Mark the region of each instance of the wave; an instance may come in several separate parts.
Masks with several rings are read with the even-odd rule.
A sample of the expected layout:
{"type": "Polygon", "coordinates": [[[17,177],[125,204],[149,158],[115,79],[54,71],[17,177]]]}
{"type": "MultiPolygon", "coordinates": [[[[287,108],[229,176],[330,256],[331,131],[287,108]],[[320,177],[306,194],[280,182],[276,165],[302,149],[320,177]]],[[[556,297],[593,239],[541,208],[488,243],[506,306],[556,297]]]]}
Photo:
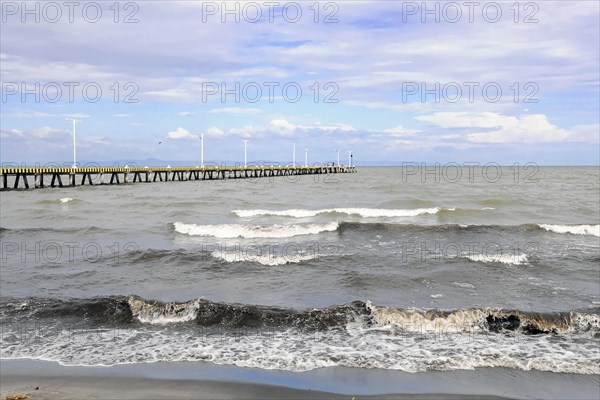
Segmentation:
{"type": "Polygon", "coordinates": [[[137,322],[148,324],[168,324],[193,322],[198,325],[209,326],[217,324],[233,327],[270,325],[286,328],[294,326],[303,328],[322,329],[345,326],[349,323],[359,322],[366,328],[394,325],[404,331],[415,329],[430,331],[449,328],[465,331],[485,331],[489,332],[518,331],[526,334],[559,333],[586,331],[600,332],[600,309],[596,308],[582,312],[573,311],[545,313],[487,307],[451,310],[389,307],[376,306],[369,301],[359,300],[346,304],[308,310],[298,310],[256,305],[220,303],[204,299],[196,299],[180,302],[163,302],[132,295],[67,300],[36,298],[16,299],[6,298],[0,299],[0,308],[3,318],[20,317],[31,319],[81,317],[88,322],[129,324],[137,322]]]}
{"type": "Polygon", "coordinates": [[[411,217],[426,214],[436,214],[443,208],[437,207],[431,208],[405,209],[385,209],[363,208],[338,208],[311,210],[304,209],[274,210],[237,210],[231,211],[236,215],[244,218],[260,216],[281,216],[297,218],[301,218],[314,217],[320,214],[334,214],[357,215],[364,218],[397,217],[411,217]]]}
{"type": "Polygon", "coordinates": [[[446,232],[467,232],[482,233],[487,232],[494,233],[503,232],[514,233],[525,232],[523,233],[536,232],[570,233],[577,234],[598,236],[600,225],[554,225],[532,224],[508,225],[460,224],[445,224],[425,225],[411,224],[389,223],[365,222],[340,222],[340,231],[352,230],[367,231],[389,231],[445,233],[446,232]]]}
{"type": "Polygon", "coordinates": [[[512,265],[522,265],[528,263],[528,259],[526,254],[490,254],[492,255],[484,254],[469,254],[461,256],[475,262],[490,263],[498,263],[512,265]]]}
{"type": "Polygon", "coordinates": [[[297,310],[263,306],[214,302],[204,299],[194,299],[182,302],[165,302],[144,299],[138,296],[111,296],[86,299],[76,299],[66,300],[33,298],[23,299],[0,299],[0,309],[3,317],[22,317],[27,319],[64,318],[80,317],[91,323],[110,323],[130,324],[138,322],[146,324],[167,324],[193,322],[198,325],[206,326],[219,325],[230,327],[277,326],[285,328],[296,326],[305,329],[324,329],[343,325],[354,320],[360,315],[366,315],[368,311],[364,302],[358,301],[348,304],[320,309],[306,310],[297,310]]]}
{"type": "Polygon", "coordinates": [[[255,262],[267,266],[279,266],[289,264],[295,264],[319,258],[319,254],[308,254],[304,255],[300,254],[290,255],[284,255],[280,256],[268,254],[267,255],[257,254],[250,254],[246,252],[226,252],[216,251],[212,253],[213,257],[229,263],[246,262],[255,262]]]}
{"type": "MultiPolygon", "coordinates": [[[[252,262],[267,266],[277,266],[300,263],[304,261],[318,260],[322,257],[331,256],[338,256],[335,246],[331,248],[331,253],[324,253],[315,247],[309,247],[302,249],[295,247],[288,248],[284,246],[280,248],[267,244],[263,246],[256,244],[246,247],[240,247],[236,245],[228,246],[207,244],[203,249],[192,251],[182,249],[170,250],[156,250],[152,249],[140,250],[133,250],[125,254],[121,260],[132,264],[157,262],[164,265],[196,263],[212,259],[227,263],[252,262]]],[[[210,263],[208,268],[212,268],[210,263]]]]}
{"type": "Polygon", "coordinates": [[[442,371],[471,369],[481,367],[506,367],[518,369],[587,374],[600,374],[597,345],[600,334],[600,308],[577,311],[540,313],[494,308],[457,309],[453,310],[381,307],[364,300],[322,308],[302,310],[243,304],[229,304],[200,299],[178,302],[164,302],[133,296],[114,296],[105,298],[63,300],[41,299],[0,299],[0,313],[3,326],[2,359],[30,358],[56,361],[64,365],[107,366],[128,363],[187,361],[201,361],[245,367],[299,371],[334,366],[392,369],[410,372],[434,370],[442,371]],[[23,339],[29,328],[36,329],[30,336],[36,340],[23,339]]]}
{"type": "Polygon", "coordinates": [[[600,238],[600,225],[560,225],[542,224],[537,225],[543,229],[551,232],[564,234],[567,233],[579,235],[592,235],[600,238]]]}
{"type": "Polygon", "coordinates": [[[527,334],[557,334],[578,331],[600,331],[600,315],[574,312],[550,313],[540,313],[492,308],[461,309],[455,310],[421,309],[408,309],[389,307],[376,307],[367,301],[367,306],[374,316],[377,323],[381,325],[394,325],[403,331],[426,332],[438,331],[451,332],[471,332],[484,331],[488,332],[517,331],[527,334]]]}
{"type": "Polygon", "coordinates": [[[132,316],[136,318],[142,323],[159,324],[178,323],[191,321],[195,319],[200,308],[200,301],[197,299],[182,303],[168,302],[170,303],[161,303],[154,301],[149,301],[136,297],[131,296],[128,300],[132,316]]]}
{"type": "MultiPolygon", "coordinates": [[[[199,225],[176,222],[172,225],[177,232],[194,236],[209,236],[221,238],[281,238],[337,231],[341,232],[354,231],[370,232],[383,231],[414,232],[504,232],[537,232],[568,233],[597,236],[600,225],[551,225],[537,224],[503,225],[463,224],[445,224],[425,225],[379,222],[339,222],[333,221],[326,223],[260,226],[236,224],[210,225],[199,225]]],[[[114,230],[93,226],[86,227],[44,228],[35,227],[29,228],[16,228],[0,227],[0,234],[10,234],[15,233],[32,234],[38,232],[77,233],[83,234],[90,233],[110,233],[114,230]]]]}
{"type": "Polygon", "coordinates": [[[476,287],[472,284],[464,282],[453,282],[453,285],[463,288],[470,288],[472,289],[476,287]]]}
{"type": "Polygon", "coordinates": [[[67,197],[65,198],[61,198],[59,201],[62,203],[66,203],[70,202],[74,200],[75,199],[67,197]]]}
{"type": "Polygon", "coordinates": [[[108,297],[100,297],[85,299],[76,299],[64,300],[41,298],[32,298],[20,299],[0,298],[0,315],[3,317],[21,317],[27,320],[33,320],[51,318],[80,318],[90,323],[113,324],[126,324],[130,323],[133,316],[128,298],[123,296],[110,296],[108,297]]]}
{"type": "Polygon", "coordinates": [[[264,226],[232,224],[212,225],[205,225],[187,224],[179,222],[173,224],[176,232],[193,236],[207,236],[221,238],[288,238],[296,236],[315,234],[326,232],[336,231],[340,225],[336,222],[321,224],[276,225],[264,226]]]}

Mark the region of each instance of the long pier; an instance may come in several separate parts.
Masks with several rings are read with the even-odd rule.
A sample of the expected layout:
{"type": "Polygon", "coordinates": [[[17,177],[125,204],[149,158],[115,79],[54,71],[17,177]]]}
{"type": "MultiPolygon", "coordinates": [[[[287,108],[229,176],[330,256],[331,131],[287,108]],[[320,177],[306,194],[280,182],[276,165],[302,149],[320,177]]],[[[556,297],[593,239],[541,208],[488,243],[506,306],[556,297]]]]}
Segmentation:
{"type": "Polygon", "coordinates": [[[197,167],[108,167],[72,168],[0,168],[0,173],[2,185],[0,190],[23,189],[34,189],[52,187],[67,187],[140,183],[237,179],[279,177],[295,175],[313,175],[324,174],[353,173],[357,172],[355,167],[327,165],[328,166],[265,166],[229,167],[225,166],[197,167]]]}

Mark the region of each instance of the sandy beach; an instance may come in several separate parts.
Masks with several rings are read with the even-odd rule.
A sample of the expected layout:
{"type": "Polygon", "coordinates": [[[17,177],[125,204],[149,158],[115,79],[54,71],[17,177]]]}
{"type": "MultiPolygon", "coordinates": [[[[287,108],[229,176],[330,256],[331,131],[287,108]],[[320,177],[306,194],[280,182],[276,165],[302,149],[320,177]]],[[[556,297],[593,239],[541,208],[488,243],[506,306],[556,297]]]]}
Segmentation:
{"type": "Polygon", "coordinates": [[[2,386],[3,395],[15,393],[29,394],[31,399],[66,400],[95,399],[135,400],[140,399],[255,399],[388,399],[460,399],[468,398],[476,399],[504,399],[496,396],[475,396],[440,394],[394,394],[370,396],[356,396],[308,390],[295,389],[271,385],[251,384],[232,382],[175,380],[146,379],[142,378],[131,379],[123,378],[89,377],[34,377],[20,376],[16,377],[8,377],[2,386]]]}
{"type": "Polygon", "coordinates": [[[599,377],[571,374],[557,374],[532,371],[520,371],[501,368],[464,371],[413,373],[372,369],[346,368],[331,368],[298,373],[294,373],[187,362],[121,365],[110,367],[65,367],[53,362],[26,360],[2,360],[0,368],[2,375],[0,391],[2,397],[15,393],[27,394],[32,399],[255,399],[473,399],[533,398],[558,399],[598,399],[599,377]]]}

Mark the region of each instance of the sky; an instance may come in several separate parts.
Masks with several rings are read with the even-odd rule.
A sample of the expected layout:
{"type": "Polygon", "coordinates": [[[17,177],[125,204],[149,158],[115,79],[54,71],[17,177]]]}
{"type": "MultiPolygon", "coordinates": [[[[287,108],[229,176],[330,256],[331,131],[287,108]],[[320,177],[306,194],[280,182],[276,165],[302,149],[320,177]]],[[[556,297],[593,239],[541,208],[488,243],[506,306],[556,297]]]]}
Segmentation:
{"type": "Polygon", "coordinates": [[[339,150],[342,164],[351,150],[355,163],[386,165],[403,162],[568,165],[600,165],[600,1],[555,2],[551,1],[524,2],[278,1],[117,1],[1,2],[0,69],[1,90],[0,163],[67,163],[73,160],[72,118],[82,121],[76,124],[77,158],[81,163],[153,159],[200,163],[200,134],[204,134],[204,162],[243,162],[245,139],[248,161],[292,163],[295,144],[297,163],[319,163],[335,161],[339,150]]]}

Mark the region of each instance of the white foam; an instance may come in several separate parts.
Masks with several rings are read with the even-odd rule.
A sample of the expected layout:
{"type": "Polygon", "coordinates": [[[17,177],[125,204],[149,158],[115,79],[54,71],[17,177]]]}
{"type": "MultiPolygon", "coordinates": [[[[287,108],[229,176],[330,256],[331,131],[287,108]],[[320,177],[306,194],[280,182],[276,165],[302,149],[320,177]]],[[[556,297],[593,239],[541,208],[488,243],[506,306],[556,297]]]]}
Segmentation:
{"type": "Polygon", "coordinates": [[[340,225],[336,222],[332,222],[321,224],[274,225],[264,226],[233,224],[209,225],[205,225],[187,224],[175,221],[174,225],[175,231],[192,236],[208,236],[220,238],[287,238],[301,235],[318,234],[324,232],[336,231],[340,225]]]}
{"type": "MultiPolygon", "coordinates": [[[[68,328],[54,334],[36,336],[36,340],[2,340],[2,359],[20,359],[24,358],[56,361],[63,365],[86,366],[104,366],[133,363],[200,361],[245,367],[291,371],[303,371],[332,366],[388,369],[410,372],[464,370],[487,367],[505,367],[523,370],[533,370],[596,375],[600,373],[596,340],[574,340],[583,337],[580,333],[567,333],[567,340],[551,340],[547,335],[516,336],[512,334],[464,333],[445,323],[439,331],[406,331],[399,333],[380,327],[373,329],[350,323],[345,331],[333,330],[313,332],[302,329],[279,330],[275,328],[232,330],[231,334],[217,327],[212,334],[210,328],[183,332],[176,330],[139,326],[115,329],[92,330],[89,334],[75,334],[68,328]]],[[[463,322],[478,324],[480,316],[466,311],[462,313],[453,312],[451,316],[459,326],[463,322]]],[[[435,323],[436,314],[422,310],[412,314],[418,323],[417,313],[429,323],[435,323]]],[[[378,314],[378,318],[394,316],[391,310],[389,314],[378,314]]]]}
{"type": "Polygon", "coordinates": [[[62,198],[59,200],[61,203],[65,203],[70,202],[74,200],[73,198],[65,197],[67,198],[62,198]]]}
{"type": "Polygon", "coordinates": [[[493,254],[489,255],[483,254],[469,254],[462,256],[476,262],[489,263],[499,263],[511,265],[518,265],[527,264],[528,260],[527,255],[523,254],[493,254]]]}
{"type": "Polygon", "coordinates": [[[572,312],[571,314],[571,318],[574,322],[577,328],[586,330],[592,328],[590,329],[600,330],[600,316],[592,314],[584,314],[572,312]]]}
{"type": "Polygon", "coordinates": [[[473,285],[469,283],[453,282],[453,285],[464,288],[474,288],[474,285],[473,285]]]}
{"type": "MultiPolygon", "coordinates": [[[[312,217],[326,213],[334,213],[350,215],[357,215],[364,218],[397,217],[410,217],[425,214],[436,214],[442,209],[438,207],[432,208],[406,209],[384,209],[362,208],[336,208],[312,210],[300,209],[278,210],[234,210],[233,213],[240,217],[271,216],[283,216],[297,218],[303,218],[312,217]]],[[[455,209],[447,209],[452,212],[455,209]]]]}
{"type": "Polygon", "coordinates": [[[152,324],[161,324],[178,323],[190,321],[196,318],[199,308],[199,300],[195,300],[183,303],[169,303],[157,305],[132,297],[128,301],[133,314],[140,322],[152,324]]]}
{"type": "Polygon", "coordinates": [[[243,262],[255,262],[267,266],[278,266],[288,264],[294,264],[318,258],[318,254],[304,255],[290,255],[280,256],[268,254],[269,255],[253,254],[248,254],[244,252],[226,252],[214,251],[212,256],[230,263],[243,262]]]}
{"type": "Polygon", "coordinates": [[[591,235],[595,236],[600,237],[600,225],[559,225],[543,224],[539,224],[540,227],[548,231],[564,234],[567,233],[579,235],[591,235]]]}

